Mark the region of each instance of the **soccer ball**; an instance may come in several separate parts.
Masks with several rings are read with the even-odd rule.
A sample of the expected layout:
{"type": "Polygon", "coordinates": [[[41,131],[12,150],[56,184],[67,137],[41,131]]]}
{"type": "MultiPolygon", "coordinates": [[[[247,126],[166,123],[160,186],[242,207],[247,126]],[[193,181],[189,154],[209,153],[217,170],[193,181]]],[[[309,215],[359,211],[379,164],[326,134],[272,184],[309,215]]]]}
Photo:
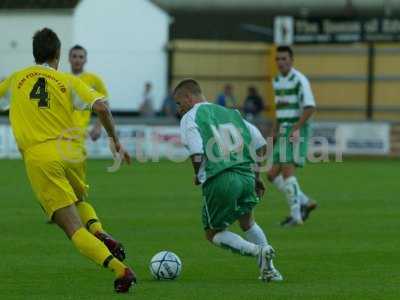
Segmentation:
{"type": "Polygon", "coordinates": [[[158,280],[173,280],[177,278],[180,274],[182,269],[182,264],[180,259],[177,255],[172,252],[168,251],[162,251],[153,256],[150,262],[150,271],[154,278],[158,280]]]}

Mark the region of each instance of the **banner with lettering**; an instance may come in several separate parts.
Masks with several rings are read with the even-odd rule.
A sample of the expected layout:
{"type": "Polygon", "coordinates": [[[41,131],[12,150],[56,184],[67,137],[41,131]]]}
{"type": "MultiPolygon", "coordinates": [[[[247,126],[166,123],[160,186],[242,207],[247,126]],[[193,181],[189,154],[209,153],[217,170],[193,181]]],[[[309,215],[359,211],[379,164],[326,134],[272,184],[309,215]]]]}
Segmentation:
{"type": "Polygon", "coordinates": [[[361,19],[357,20],[351,19],[328,19],[313,18],[309,19],[295,19],[294,24],[294,29],[295,33],[294,38],[294,43],[346,43],[376,41],[389,42],[400,41],[400,19],[392,18],[381,18],[361,19]]]}

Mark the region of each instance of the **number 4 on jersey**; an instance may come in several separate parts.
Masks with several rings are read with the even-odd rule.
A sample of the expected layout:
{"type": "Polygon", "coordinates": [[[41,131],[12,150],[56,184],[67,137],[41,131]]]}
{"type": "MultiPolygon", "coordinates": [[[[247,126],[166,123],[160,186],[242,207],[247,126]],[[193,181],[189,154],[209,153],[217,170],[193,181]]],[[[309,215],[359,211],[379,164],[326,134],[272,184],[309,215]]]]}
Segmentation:
{"type": "Polygon", "coordinates": [[[45,78],[41,77],[40,77],[35,84],[32,89],[30,93],[30,99],[33,100],[38,100],[38,107],[41,108],[49,108],[49,97],[48,93],[46,89],[46,82],[45,78]]]}

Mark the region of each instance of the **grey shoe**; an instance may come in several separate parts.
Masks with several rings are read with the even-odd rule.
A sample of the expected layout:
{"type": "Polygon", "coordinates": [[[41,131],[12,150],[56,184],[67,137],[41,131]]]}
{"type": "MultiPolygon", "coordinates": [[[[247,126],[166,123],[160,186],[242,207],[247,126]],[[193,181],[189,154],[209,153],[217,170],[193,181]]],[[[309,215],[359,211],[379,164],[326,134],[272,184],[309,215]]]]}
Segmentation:
{"type": "Polygon", "coordinates": [[[294,227],[303,225],[303,221],[301,220],[297,220],[290,216],[289,216],[280,223],[281,226],[284,227],[294,227]]]}
{"type": "Polygon", "coordinates": [[[303,221],[306,221],[308,218],[311,212],[317,208],[318,206],[316,202],[314,201],[310,201],[309,203],[305,205],[301,205],[301,213],[303,221]]]}
{"type": "Polygon", "coordinates": [[[271,246],[268,245],[266,246],[261,247],[259,257],[259,264],[260,274],[261,280],[268,282],[272,280],[274,276],[274,273],[272,267],[272,259],[273,259],[275,255],[275,251],[274,250],[271,246]]]}

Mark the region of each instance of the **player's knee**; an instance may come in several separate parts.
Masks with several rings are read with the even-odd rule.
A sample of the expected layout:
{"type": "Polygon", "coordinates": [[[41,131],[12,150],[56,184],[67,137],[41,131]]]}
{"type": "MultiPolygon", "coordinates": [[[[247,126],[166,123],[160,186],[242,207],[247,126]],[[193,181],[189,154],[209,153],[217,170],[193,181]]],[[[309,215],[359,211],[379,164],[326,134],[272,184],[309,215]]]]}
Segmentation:
{"type": "Polygon", "coordinates": [[[205,238],[210,242],[212,243],[213,241],[214,236],[218,233],[217,232],[213,230],[207,229],[209,230],[206,230],[205,234],[205,238]]]}
{"type": "Polygon", "coordinates": [[[249,222],[251,221],[247,222],[241,223],[239,225],[242,230],[243,231],[245,232],[251,229],[251,228],[254,224],[254,221],[249,222]]]}
{"type": "Polygon", "coordinates": [[[53,215],[53,220],[66,234],[70,239],[76,231],[80,228],[83,227],[81,220],[76,209],[75,205],[71,205],[66,207],[56,210],[53,215]]]}
{"type": "Polygon", "coordinates": [[[243,231],[247,231],[254,225],[255,221],[253,217],[252,213],[248,213],[250,214],[246,214],[239,218],[238,221],[239,225],[242,230],[243,231]]]}
{"type": "Polygon", "coordinates": [[[267,178],[269,182],[273,183],[273,182],[277,176],[277,175],[271,172],[268,172],[267,174],[267,178]]]}
{"type": "Polygon", "coordinates": [[[283,178],[286,179],[290,178],[290,177],[294,176],[295,167],[291,165],[290,166],[286,166],[282,168],[282,172],[281,173],[283,178]]]}
{"type": "Polygon", "coordinates": [[[273,166],[267,173],[267,178],[272,184],[276,177],[278,177],[280,175],[280,171],[281,171],[279,167],[273,166]]]}

